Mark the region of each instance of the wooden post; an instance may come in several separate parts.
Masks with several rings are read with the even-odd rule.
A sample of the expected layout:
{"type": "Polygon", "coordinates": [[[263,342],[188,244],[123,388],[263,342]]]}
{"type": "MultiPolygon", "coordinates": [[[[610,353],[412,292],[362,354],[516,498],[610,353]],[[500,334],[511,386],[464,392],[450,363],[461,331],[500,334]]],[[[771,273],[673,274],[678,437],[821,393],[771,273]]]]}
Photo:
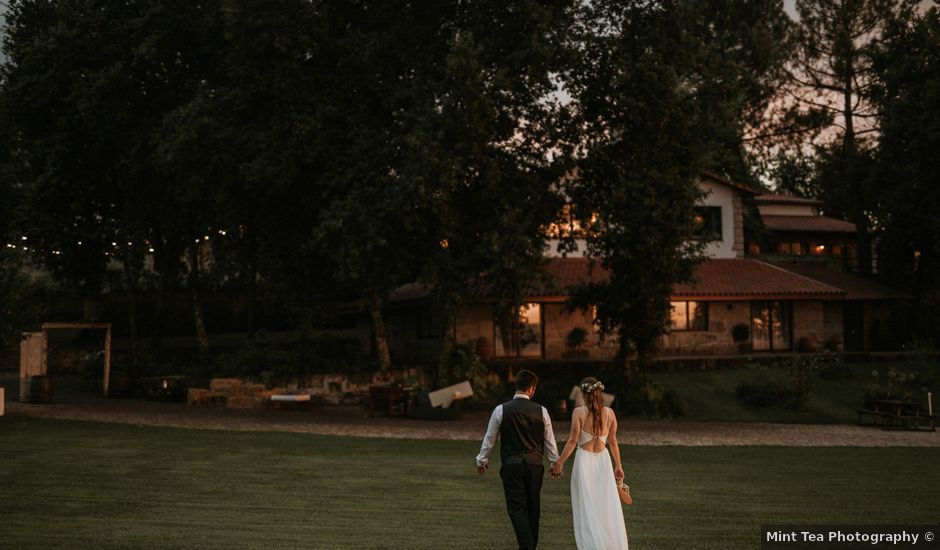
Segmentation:
{"type": "Polygon", "coordinates": [[[106,330],[105,339],[105,347],[103,391],[106,398],[109,396],[110,362],[111,354],[111,328],[109,325],[106,330]]]}

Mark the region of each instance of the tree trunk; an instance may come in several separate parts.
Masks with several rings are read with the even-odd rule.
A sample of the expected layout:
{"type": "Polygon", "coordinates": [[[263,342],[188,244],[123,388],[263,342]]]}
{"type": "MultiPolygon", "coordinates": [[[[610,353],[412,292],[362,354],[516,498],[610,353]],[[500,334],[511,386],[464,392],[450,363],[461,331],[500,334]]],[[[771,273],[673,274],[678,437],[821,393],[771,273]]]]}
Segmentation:
{"type": "Polygon", "coordinates": [[[98,319],[98,314],[99,304],[98,297],[89,294],[84,297],[83,306],[83,322],[96,322],[98,319]]]}
{"type": "Polygon", "coordinates": [[[199,350],[200,362],[204,365],[208,364],[209,360],[209,342],[207,333],[204,322],[203,311],[198,289],[198,243],[189,246],[189,261],[190,265],[189,280],[189,284],[193,310],[195,330],[199,346],[199,350]]]}
{"type": "Polygon", "coordinates": [[[140,358],[139,347],[139,332],[138,313],[137,290],[138,271],[131,256],[131,252],[129,248],[125,248],[123,273],[125,286],[128,300],[128,318],[131,342],[131,354],[132,364],[136,368],[140,358]]]}
{"type": "Polygon", "coordinates": [[[443,312],[441,341],[442,343],[438,364],[437,381],[438,385],[442,386],[449,381],[451,370],[451,363],[454,347],[455,349],[456,307],[445,306],[443,312]]]}
{"type": "Polygon", "coordinates": [[[376,351],[379,366],[381,371],[386,372],[391,369],[391,361],[387,338],[386,326],[383,314],[384,299],[379,294],[378,290],[374,289],[371,296],[371,313],[376,351]]]}
{"type": "Polygon", "coordinates": [[[908,328],[907,333],[912,335],[917,333],[917,326],[919,322],[921,306],[925,292],[926,275],[930,266],[932,259],[931,246],[922,247],[920,255],[917,259],[917,265],[915,269],[911,290],[912,297],[908,322],[908,328]]]}
{"type": "Polygon", "coordinates": [[[151,337],[151,348],[156,362],[162,362],[164,358],[162,340],[166,316],[168,294],[173,280],[177,273],[179,257],[184,251],[182,248],[168,244],[160,243],[153,244],[155,250],[154,259],[159,271],[157,300],[154,313],[151,337]]]}
{"type": "Polygon", "coordinates": [[[247,284],[248,296],[248,300],[246,316],[246,330],[248,339],[253,341],[256,331],[256,314],[257,292],[257,253],[253,238],[249,237],[252,241],[248,243],[249,248],[248,261],[248,279],[247,284]]]}

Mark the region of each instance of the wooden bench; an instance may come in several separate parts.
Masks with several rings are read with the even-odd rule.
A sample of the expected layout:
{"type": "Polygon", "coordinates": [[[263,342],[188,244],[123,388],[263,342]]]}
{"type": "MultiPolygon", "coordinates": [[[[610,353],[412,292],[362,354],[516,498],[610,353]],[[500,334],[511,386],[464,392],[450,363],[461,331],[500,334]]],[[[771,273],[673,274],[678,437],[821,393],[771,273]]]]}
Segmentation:
{"type": "Polygon", "coordinates": [[[893,416],[888,413],[883,411],[865,409],[857,409],[858,419],[858,425],[868,425],[872,426],[883,425],[888,417],[893,416]],[[867,424],[863,423],[863,417],[867,417],[865,416],[871,417],[871,423],[867,424]]]}
{"type": "Polygon", "coordinates": [[[857,409],[858,425],[880,426],[886,429],[897,429],[922,430],[936,431],[936,415],[932,415],[916,413],[906,413],[896,414],[883,411],[864,409],[857,409]],[[862,419],[866,417],[871,417],[871,423],[865,424],[862,419]]]}

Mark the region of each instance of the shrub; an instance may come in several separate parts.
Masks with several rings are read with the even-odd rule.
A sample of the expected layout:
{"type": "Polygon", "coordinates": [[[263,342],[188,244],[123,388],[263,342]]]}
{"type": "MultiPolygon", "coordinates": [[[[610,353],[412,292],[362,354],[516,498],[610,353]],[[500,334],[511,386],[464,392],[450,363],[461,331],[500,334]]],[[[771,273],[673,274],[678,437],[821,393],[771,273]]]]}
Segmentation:
{"type": "Polygon", "coordinates": [[[586,340],[588,335],[587,330],[581,327],[573,327],[566,337],[566,344],[569,349],[579,350],[586,340]]]}
{"type": "Polygon", "coordinates": [[[812,391],[811,382],[811,375],[817,365],[815,357],[801,357],[795,359],[791,362],[784,359],[779,362],[777,366],[765,367],[753,367],[758,373],[753,380],[739,384],[735,389],[736,398],[743,404],[753,407],[760,407],[777,406],[798,411],[803,408],[808,400],[812,391]]]}
{"type": "Polygon", "coordinates": [[[371,371],[375,368],[370,359],[362,350],[358,339],[325,334],[311,338],[285,343],[267,343],[259,340],[249,344],[234,352],[219,355],[215,360],[212,371],[213,376],[253,379],[270,386],[301,382],[308,376],[315,374],[351,374],[371,371]]]}
{"type": "Polygon", "coordinates": [[[880,373],[876,370],[872,371],[874,382],[869,385],[863,397],[863,403],[866,408],[873,408],[875,400],[884,399],[910,400],[918,398],[927,392],[936,389],[936,380],[919,370],[908,371],[893,367],[887,373],[885,383],[881,382],[880,373]]]}
{"type": "Polygon", "coordinates": [[[510,393],[508,384],[500,381],[499,377],[491,372],[475,350],[473,344],[457,344],[452,352],[451,367],[451,381],[456,382],[465,380],[469,381],[474,393],[473,397],[462,401],[461,406],[467,405],[471,408],[488,408],[494,406],[508,397],[510,393]]]}
{"type": "Polygon", "coordinates": [[[731,331],[732,337],[734,342],[744,342],[748,340],[750,336],[750,329],[748,325],[743,323],[738,323],[733,326],[731,331]]]}

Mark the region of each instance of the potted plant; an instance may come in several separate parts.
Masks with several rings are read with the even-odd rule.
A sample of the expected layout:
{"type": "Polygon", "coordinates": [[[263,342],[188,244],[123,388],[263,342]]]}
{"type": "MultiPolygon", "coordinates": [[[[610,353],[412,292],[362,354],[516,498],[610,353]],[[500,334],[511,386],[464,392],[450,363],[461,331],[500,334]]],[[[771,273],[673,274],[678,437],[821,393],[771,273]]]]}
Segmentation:
{"type": "Polygon", "coordinates": [[[568,349],[565,353],[565,358],[584,358],[588,357],[588,350],[581,349],[586,341],[588,334],[587,330],[581,327],[573,327],[566,337],[566,345],[568,349]]]}
{"type": "Polygon", "coordinates": [[[747,352],[751,351],[750,333],[750,329],[748,325],[744,323],[738,323],[733,326],[731,330],[731,334],[734,342],[738,344],[739,351],[743,352],[747,352]]]}

